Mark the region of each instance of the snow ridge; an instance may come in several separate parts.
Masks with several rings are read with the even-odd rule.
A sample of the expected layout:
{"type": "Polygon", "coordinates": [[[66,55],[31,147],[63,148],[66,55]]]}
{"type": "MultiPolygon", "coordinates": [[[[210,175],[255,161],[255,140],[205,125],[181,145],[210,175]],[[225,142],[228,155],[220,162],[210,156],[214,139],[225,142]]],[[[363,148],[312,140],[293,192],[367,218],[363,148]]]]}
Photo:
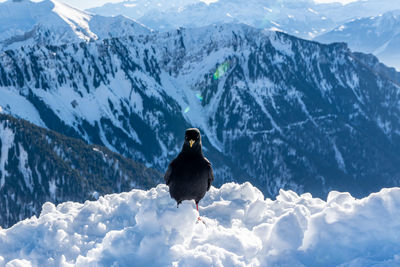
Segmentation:
{"type": "Polygon", "coordinates": [[[26,1],[8,1],[4,3],[0,3],[0,50],[14,49],[23,46],[40,44],[41,45],[59,45],[74,42],[78,42],[96,40],[111,37],[117,37],[127,35],[137,35],[150,33],[150,29],[140,24],[133,20],[122,16],[110,17],[106,17],[90,14],[54,0],[45,0],[40,2],[26,1]]]}
{"type": "Polygon", "coordinates": [[[281,190],[276,200],[265,199],[261,192],[249,183],[241,184],[228,183],[217,189],[213,186],[201,203],[200,212],[205,223],[196,223],[197,213],[194,208],[194,203],[186,201],[177,209],[175,203],[170,197],[166,185],[160,185],[148,191],[134,190],[126,193],[107,195],[96,201],[88,201],[83,204],[68,202],[56,206],[46,202],[39,218],[33,217],[23,221],[8,229],[0,230],[0,265],[15,264],[42,266],[134,266],[338,266],[376,266],[380,264],[390,266],[399,265],[398,235],[400,228],[400,210],[395,208],[400,205],[400,188],[385,189],[362,199],[355,199],[348,193],[330,192],[327,201],[312,197],[309,193],[300,196],[293,192],[281,190]]]}

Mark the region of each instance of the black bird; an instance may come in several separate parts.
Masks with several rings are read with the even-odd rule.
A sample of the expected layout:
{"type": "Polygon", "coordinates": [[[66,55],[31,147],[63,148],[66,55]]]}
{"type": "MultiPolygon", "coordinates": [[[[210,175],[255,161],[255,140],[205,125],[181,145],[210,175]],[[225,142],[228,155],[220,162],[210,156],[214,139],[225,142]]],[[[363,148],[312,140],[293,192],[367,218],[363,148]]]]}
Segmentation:
{"type": "Polygon", "coordinates": [[[169,187],[170,194],[177,202],[178,207],[183,200],[195,200],[197,210],[198,212],[198,202],[204,197],[205,193],[209,190],[214,178],[213,172],[211,164],[204,156],[202,152],[202,148],[200,131],[196,128],[188,128],[185,133],[185,140],[181,151],[177,157],[170,163],[164,177],[166,183],[169,187]]]}

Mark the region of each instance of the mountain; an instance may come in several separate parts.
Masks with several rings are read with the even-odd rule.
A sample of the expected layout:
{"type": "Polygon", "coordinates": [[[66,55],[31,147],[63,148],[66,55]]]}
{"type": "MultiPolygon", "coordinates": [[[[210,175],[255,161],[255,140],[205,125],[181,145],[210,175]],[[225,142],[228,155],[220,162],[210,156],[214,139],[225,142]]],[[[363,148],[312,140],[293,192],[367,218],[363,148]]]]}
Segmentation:
{"type": "Polygon", "coordinates": [[[362,199],[356,199],[348,193],[330,192],[326,202],[308,194],[298,195],[292,191],[281,190],[276,200],[266,199],[252,184],[225,184],[219,189],[212,187],[200,204],[199,210],[203,223],[197,221],[198,213],[193,202],[185,201],[177,209],[174,201],[170,198],[166,185],[160,185],[148,191],[134,190],[124,193],[105,196],[96,201],[88,201],[83,204],[68,202],[56,206],[50,203],[44,203],[40,217],[33,217],[20,222],[10,229],[0,229],[0,265],[5,266],[196,266],[372,266],[398,266],[400,262],[398,255],[398,234],[400,230],[400,188],[386,189],[362,199]]]}
{"type": "Polygon", "coordinates": [[[332,30],[316,38],[317,41],[326,43],[339,41],[348,43],[350,48],[355,51],[357,51],[374,54],[384,63],[389,66],[395,67],[400,71],[400,52],[398,48],[400,47],[400,10],[388,12],[377,16],[357,19],[339,26],[332,30]]]}
{"type": "Polygon", "coordinates": [[[272,1],[254,0],[245,2],[236,0],[220,0],[213,3],[207,4],[201,1],[192,1],[185,3],[179,3],[172,5],[173,1],[170,2],[168,8],[164,5],[147,5],[143,6],[146,1],[139,6],[139,1],[126,1],[118,3],[110,3],[103,6],[90,9],[88,11],[96,14],[105,15],[115,15],[122,14],[128,17],[133,18],[150,27],[157,30],[164,31],[184,27],[191,28],[223,23],[244,23],[259,28],[271,28],[309,39],[325,29],[333,28],[335,24],[323,14],[319,14],[313,9],[315,5],[312,1],[305,0],[301,1],[272,1]]]}
{"type": "Polygon", "coordinates": [[[45,45],[57,45],[74,42],[90,41],[104,38],[131,35],[147,34],[151,30],[130,19],[121,16],[113,17],[105,17],[86,13],[54,0],[46,0],[39,2],[33,2],[29,0],[9,0],[0,4],[0,50],[4,50],[16,48],[22,46],[38,44],[45,45]]]}
{"type": "Polygon", "coordinates": [[[26,121],[14,118],[8,115],[0,114],[0,226],[8,227],[21,220],[34,215],[39,215],[43,204],[47,201],[58,203],[68,201],[77,201],[82,202],[89,199],[96,199],[100,195],[109,193],[127,191],[133,188],[149,188],[160,182],[161,175],[155,171],[146,168],[142,165],[112,152],[106,148],[98,146],[88,145],[83,141],[70,138],[34,125],[26,121]]]}
{"type": "Polygon", "coordinates": [[[385,74],[372,68],[341,43],[325,45],[296,38],[283,33],[262,30],[239,24],[226,24],[194,29],[184,29],[135,37],[113,38],[95,42],[54,46],[42,46],[26,47],[0,54],[0,104],[4,112],[36,123],[69,136],[83,139],[92,144],[103,145],[116,152],[164,172],[167,165],[180,151],[185,129],[192,126],[199,127],[204,137],[204,152],[213,164],[216,175],[215,185],[220,185],[227,181],[250,181],[268,196],[276,196],[281,188],[294,190],[299,193],[310,192],[315,196],[324,197],[332,190],[348,191],[357,196],[364,196],[385,187],[397,186],[400,182],[400,139],[399,84],[385,74]]]}
{"type": "Polygon", "coordinates": [[[88,11],[96,14],[108,16],[123,15],[135,19],[156,30],[165,31],[182,27],[191,28],[223,23],[244,23],[257,28],[264,28],[282,31],[301,38],[311,39],[348,21],[360,17],[377,15],[400,7],[400,1],[384,0],[370,0],[358,1],[345,5],[337,3],[320,4],[310,0],[295,1],[291,0],[250,0],[246,1],[234,0],[219,0],[209,4],[199,1],[165,1],[125,1],[117,3],[109,3],[103,6],[90,9],[88,11]]]}
{"type": "Polygon", "coordinates": [[[153,12],[158,12],[163,11],[165,12],[182,10],[189,5],[203,2],[199,0],[133,0],[129,1],[125,1],[114,3],[113,2],[107,3],[102,6],[89,9],[86,11],[105,16],[124,15],[133,19],[141,18],[150,14],[153,12]]]}
{"type": "Polygon", "coordinates": [[[339,3],[321,4],[317,5],[316,10],[320,12],[325,14],[339,25],[348,22],[352,20],[361,18],[366,17],[377,16],[383,13],[395,10],[400,9],[400,1],[384,0],[359,0],[343,5],[339,3]]]}

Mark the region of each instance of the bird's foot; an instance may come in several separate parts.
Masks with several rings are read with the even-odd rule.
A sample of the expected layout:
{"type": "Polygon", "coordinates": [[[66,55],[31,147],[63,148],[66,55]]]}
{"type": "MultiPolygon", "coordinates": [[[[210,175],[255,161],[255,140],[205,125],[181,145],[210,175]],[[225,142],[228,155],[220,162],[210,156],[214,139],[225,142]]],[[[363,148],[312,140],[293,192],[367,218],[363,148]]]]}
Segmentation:
{"type": "Polygon", "coordinates": [[[200,216],[197,218],[196,224],[197,223],[201,222],[205,225],[207,224],[202,220],[200,216]]]}

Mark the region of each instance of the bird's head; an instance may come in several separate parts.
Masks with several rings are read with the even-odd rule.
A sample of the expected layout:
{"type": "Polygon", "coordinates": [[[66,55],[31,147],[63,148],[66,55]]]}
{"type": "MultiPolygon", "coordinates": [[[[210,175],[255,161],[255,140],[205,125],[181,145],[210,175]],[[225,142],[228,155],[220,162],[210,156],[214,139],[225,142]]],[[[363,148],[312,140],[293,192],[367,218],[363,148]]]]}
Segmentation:
{"type": "Polygon", "coordinates": [[[183,147],[184,150],[193,152],[200,151],[201,153],[201,136],[200,131],[196,128],[190,128],[186,130],[185,135],[185,139],[183,147]]]}

